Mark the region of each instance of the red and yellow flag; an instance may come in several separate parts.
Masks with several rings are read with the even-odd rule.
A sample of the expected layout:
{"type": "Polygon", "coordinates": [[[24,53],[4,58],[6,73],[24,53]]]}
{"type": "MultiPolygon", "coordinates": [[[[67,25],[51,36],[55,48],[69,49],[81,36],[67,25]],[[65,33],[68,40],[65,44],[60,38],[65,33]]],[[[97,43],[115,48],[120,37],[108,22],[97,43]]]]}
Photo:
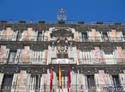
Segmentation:
{"type": "Polygon", "coordinates": [[[68,79],[67,84],[68,92],[70,92],[70,88],[71,84],[70,86],[71,80],[70,69],[70,65],[68,65],[68,79]]]}
{"type": "Polygon", "coordinates": [[[62,88],[62,74],[61,69],[59,64],[59,87],[62,88]]]}

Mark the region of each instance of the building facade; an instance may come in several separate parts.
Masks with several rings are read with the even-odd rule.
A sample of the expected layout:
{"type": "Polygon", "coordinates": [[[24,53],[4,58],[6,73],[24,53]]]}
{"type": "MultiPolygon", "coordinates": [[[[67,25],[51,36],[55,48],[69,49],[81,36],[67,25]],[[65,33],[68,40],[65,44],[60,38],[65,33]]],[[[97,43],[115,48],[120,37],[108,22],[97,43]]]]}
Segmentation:
{"type": "Polygon", "coordinates": [[[124,92],[125,90],[125,25],[115,24],[85,24],[81,23],[75,24],[56,24],[44,23],[43,21],[36,23],[27,23],[23,21],[17,23],[13,23],[2,21],[0,23],[0,86],[1,92],[124,92]]]}

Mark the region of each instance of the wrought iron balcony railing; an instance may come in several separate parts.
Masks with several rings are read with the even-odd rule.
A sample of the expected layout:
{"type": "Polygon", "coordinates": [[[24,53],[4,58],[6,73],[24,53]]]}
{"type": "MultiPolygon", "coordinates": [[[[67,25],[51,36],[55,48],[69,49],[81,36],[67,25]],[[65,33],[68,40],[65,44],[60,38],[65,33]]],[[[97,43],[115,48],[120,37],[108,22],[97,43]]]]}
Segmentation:
{"type": "Polygon", "coordinates": [[[78,42],[125,42],[125,37],[90,37],[86,38],[80,38],[79,37],[78,42]]]}
{"type": "MultiPolygon", "coordinates": [[[[52,38],[48,39],[48,37],[46,36],[34,36],[30,35],[26,36],[25,35],[17,37],[12,35],[0,35],[0,41],[50,41],[48,40],[53,41],[55,40],[52,38]]],[[[83,38],[85,37],[78,37],[77,41],[76,39],[75,41],[73,38],[69,40],[71,41],[86,42],[125,42],[125,37],[96,37],[98,36],[94,37],[90,36],[92,37],[83,38]]]]}
{"type": "Polygon", "coordinates": [[[46,64],[48,61],[48,64],[60,64],[58,63],[63,64],[76,64],[78,60],[79,65],[80,64],[89,64],[93,65],[91,64],[95,65],[93,64],[102,65],[108,65],[113,64],[111,65],[121,64],[125,64],[125,58],[79,58],[79,59],[75,61],[75,59],[73,58],[51,58],[51,60],[47,60],[47,58],[0,58],[0,64],[46,64]]]}
{"type": "Polygon", "coordinates": [[[109,64],[125,64],[125,58],[79,58],[78,60],[80,65],[81,64],[104,64],[102,65],[106,64],[108,65],[109,64]]]}
{"type": "Polygon", "coordinates": [[[51,64],[76,64],[76,61],[75,63],[74,58],[51,58],[51,64]]]}
{"type": "Polygon", "coordinates": [[[0,35],[0,41],[48,41],[48,37],[46,36],[34,36],[30,35],[26,36],[28,35],[19,36],[19,37],[12,35],[0,35]]]}
{"type": "MultiPolygon", "coordinates": [[[[120,86],[106,85],[95,86],[89,87],[87,85],[83,85],[77,84],[79,85],[71,85],[69,89],[69,92],[123,92],[125,91],[125,87],[124,85],[120,86]]],[[[12,91],[17,92],[31,92],[29,91],[38,92],[50,92],[50,86],[51,85],[46,85],[46,84],[44,85],[36,85],[38,86],[34,85],[25,85],[27,86],[21,85],[23,86],[15,85],[11,86],[7,85],[5,85],[2,87],[0,89],[1,92],[14,92],[12,91]]],[[[63,92],[68,92],[68,90],[67,85],[63,86],[62,84],[62,89],[61,87],[60,89],[58,85],[54,85],[52,86],[52,90],[51,92],[60,92],[60,90],[63,92]]]]}
{"type": "Polygon", "coordinates": [[[46,64],[47,59],[45,58],[0,58],[0,64],[46,64]]]}

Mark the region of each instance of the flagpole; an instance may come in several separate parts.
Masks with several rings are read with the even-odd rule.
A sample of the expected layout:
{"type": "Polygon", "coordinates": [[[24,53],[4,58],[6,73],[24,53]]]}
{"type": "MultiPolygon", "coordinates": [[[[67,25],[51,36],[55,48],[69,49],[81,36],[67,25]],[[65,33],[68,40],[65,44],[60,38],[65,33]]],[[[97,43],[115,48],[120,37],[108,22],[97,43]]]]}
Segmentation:
{"type": "MultiPolygon", "coordinates": [[[[76,92],[77,92],[77,72],[76,72],[76,92]]],[[[77,70],[76,70],[77,71],[77,70]]]]}

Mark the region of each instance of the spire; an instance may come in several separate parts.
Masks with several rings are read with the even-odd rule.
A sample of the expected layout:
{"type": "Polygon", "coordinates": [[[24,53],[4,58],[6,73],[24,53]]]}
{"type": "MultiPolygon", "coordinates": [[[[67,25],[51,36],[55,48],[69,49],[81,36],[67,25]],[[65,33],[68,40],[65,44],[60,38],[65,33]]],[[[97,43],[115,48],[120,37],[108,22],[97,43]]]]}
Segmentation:
{"type": "Polygon", "coordinates": [[[62,8],[58,10],[60,11],[59,12],[57,16],[57,19],[59,23],[65,23],[66,19],[67,19],[66,16],[65,10],[62,8]]]}

